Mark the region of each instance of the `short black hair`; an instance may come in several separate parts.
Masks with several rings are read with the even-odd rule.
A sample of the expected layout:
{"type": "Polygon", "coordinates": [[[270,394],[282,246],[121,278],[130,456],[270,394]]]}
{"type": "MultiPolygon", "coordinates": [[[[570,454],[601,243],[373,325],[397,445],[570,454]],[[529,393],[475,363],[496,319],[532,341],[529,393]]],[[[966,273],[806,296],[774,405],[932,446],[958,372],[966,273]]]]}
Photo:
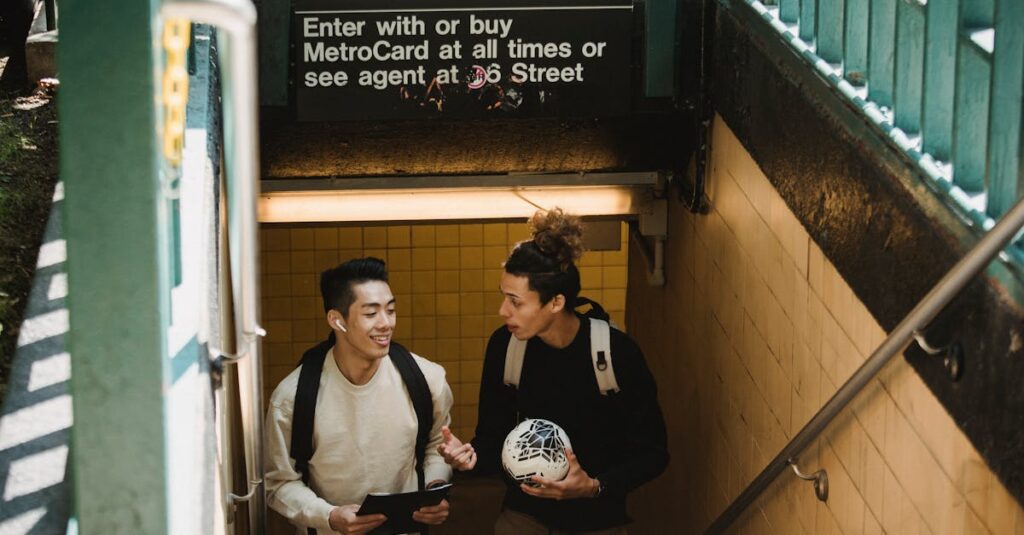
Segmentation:
{"type": "Polygon", "coordinates": [[[353,285],[369,281],[377,281],[388,282],[388,274],[384,260],[373,257],[364,257],[350,260],[322,272],[320,279],[320,286],[325,312],[334,309],[339,311],[346,318],[348,311],[355,300],[353,285]]]}

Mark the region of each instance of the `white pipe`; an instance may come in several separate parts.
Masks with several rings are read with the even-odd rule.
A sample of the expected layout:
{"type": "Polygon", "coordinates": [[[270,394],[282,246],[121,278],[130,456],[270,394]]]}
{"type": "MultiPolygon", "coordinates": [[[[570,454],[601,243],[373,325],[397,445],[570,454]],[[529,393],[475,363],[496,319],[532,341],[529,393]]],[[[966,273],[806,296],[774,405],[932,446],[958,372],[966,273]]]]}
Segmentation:
{"type": "Polygon", "coordinates": [[[655,237],[654,258],[653,266],[648,266],[648,271],[647,275],[648,283],[653,286],[665,286],[665,279],[663,266],[664,260],[664,246],[665,238],[661,237],[655,237]]]}
{"type": "Polygon", "coordinates": [[[664,274],[664,248],[665,236],[653,236],[654,240],[654,250],[652,254],[641,232],[633,228],[630,233],[637,245],[644,259],[646,274],[648,283],[652,286],[664,286],[666,281],[664,274]]]}
{"type": "MultiPolygon", "coordinates": [[[[230,37],[225,45],[228,51],[227,76],[223,81],[224,92],[231,97],[225,99],[225,142],[230,157],[226,159],[228,183],[235,195],[229,210],[229,227],[231,252],[232,287],[235,310],[242,320],[235,323],[238,352],[243,357],[239,363],[240,391],[242,403],[243,436],[249,487],[245,490],[249,505],[250,533],[261,535],[265,530],[265,498],[263,482],[262,371],[259,338],[265,333],[259,325],[258,264],[256,206],[259,185],[256,28],[257,13],[250,0],[165,0],[160,12],[163,18],[184,18],[193,22],[210,24],[217,27],[230,37]]],[[[231,501],[239,501],[237,494],[231,501]]]]}

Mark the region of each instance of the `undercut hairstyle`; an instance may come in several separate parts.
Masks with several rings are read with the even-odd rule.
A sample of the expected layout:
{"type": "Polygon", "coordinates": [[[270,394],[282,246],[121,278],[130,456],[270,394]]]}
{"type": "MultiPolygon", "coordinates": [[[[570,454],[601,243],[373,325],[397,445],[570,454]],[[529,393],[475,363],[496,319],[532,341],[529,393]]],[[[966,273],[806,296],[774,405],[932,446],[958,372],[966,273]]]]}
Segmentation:
{"type": "Polygon", "coordinates": [[[388,274],[384,260],[373,257],[366,257],[347,261],[335,267],[322,272],[320,279],[320,286],[325,312],[335,308],[346,318],[350,307],[355,301],[354,285],[369,281],[377,281],[388,282],[388,274]]]}
{"type": "Polygon", "coordinates": [[[570,313],[575,308],[581,287],[580,276],[576,263],[584,252],[582,237],[583,225],[578,217],[567,214],[558,207],[546,212],[540,211],[536,212],[529,222],[532,238],[518,243],[514,248],[504,265],[505,271],[510,274],[527,278],[530,290],[538,292],[542,304],[546,304],[559,294],[563,295],[566,301],[566,311],[570,313]]]}

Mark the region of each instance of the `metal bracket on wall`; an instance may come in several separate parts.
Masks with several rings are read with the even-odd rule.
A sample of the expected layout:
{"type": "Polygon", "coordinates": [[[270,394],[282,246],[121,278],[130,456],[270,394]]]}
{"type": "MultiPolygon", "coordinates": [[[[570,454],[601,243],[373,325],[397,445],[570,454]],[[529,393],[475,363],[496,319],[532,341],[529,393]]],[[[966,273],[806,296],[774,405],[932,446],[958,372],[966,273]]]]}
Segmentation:
{"type": "Polygon", "coordinates": [[[935,347],[928,343],[923,332],[919,330],[914,332],[914,338],[923,351],[930,356],[943,356],[943,367],[946,369],[949,379],[954,382],[958,381],[962,377],[964,361],[964,352],[962,346],[959,342],[954,342],[943,347],[935,347]]]}
{"type": "Polygon", "coordinates": [[[649,210],[640,214],[638,225],[629,227],[631,236],[637,244],[645,261],[648,283],[653,286],[664,286],[665,282],[664,269],[664,243],[667,237],[668,226],[667,221],[667,200],[663,198],[658,198],[651,201],[649,210]],[[649,245],[646,238],[653,238],[653,248],[649,245]]]}
{"type": "Polygon", "coordinates": [[[792,468],[796,476],[803,480],[812,481],[816,497],[823,502],[827,501],[829,494],[827,472],[823,469],[808,475],[801,472],[797,464],[797,458],[792,458],[787,461],[792,468]]]}
{"type": "Polygon", "coordinates": [[[257,491],[261,489],[262,479],[249,481],[249,491],[246,495],[242,496],[232,493],[228,493],[226,497],[227,514],[226,523],[231,524],[234,522],[238,504],[239,503],[251,502],[257,491]]]}

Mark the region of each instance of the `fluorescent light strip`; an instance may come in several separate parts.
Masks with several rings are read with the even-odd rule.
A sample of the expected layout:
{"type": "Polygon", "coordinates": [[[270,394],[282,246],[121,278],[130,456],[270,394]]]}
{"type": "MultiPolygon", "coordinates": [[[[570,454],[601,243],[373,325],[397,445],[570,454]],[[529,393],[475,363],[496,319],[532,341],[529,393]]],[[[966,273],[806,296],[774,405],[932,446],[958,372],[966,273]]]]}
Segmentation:
{"type": "Polygon", "coordinates": [[[539,207],[546,208],[560,207],[571,213],[582,216],[614,216],[635,215],[644,210],[651,196],[649,187],[599,186],[598,187],[450,189],[446,190],[426,189],[289,192],[264,193],[259,199],[258,220],[263,223],[326,222],[369,222],[392,221],[509,219],[529,218],[539,207]]]}

